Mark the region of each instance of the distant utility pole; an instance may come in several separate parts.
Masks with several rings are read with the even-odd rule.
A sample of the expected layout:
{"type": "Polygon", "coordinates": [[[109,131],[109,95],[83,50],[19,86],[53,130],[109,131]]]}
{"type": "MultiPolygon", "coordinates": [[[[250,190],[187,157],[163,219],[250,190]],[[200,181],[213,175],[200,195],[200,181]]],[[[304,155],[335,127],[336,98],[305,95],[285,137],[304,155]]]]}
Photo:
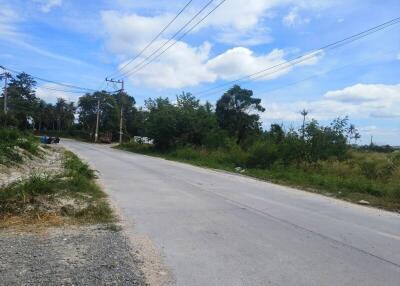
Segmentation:
{"type": "Polygon", "coordinates": [[[7,95],[8,97],[7,90],[7,79],[10,78],[11,78],[11,74],[9,74],[3,66],[0,66],[1,70],[2,68],[4,72],[3,73],[1,76],[3,78],[4,78],[4,108],[4,112],[6,115],[8,110],[7,103],[7,95]]]}
{"type": "Polygon", "coordinates": [[[119,138],[119,142],[121,145],[122,141],[123,133],[122,129],[123,123],[123,102],[122,98],[124,90],[124,80],[118,80],[110,79],[106,78],[105,80],[108,82],[117,83],[117,84],[121,84],[121,88],[119,91],[121,94],[121,99],[120,97],[121,102],[120,113],[120,123],[119,138]]]}
{"type": "Polygon", "coordinates": [[[96,123],[95,138],[95,143],[97,143],[98,139],[99,124],[100,110],[100,98],[98,98],[97,107],[97,114],[96,123]]]}

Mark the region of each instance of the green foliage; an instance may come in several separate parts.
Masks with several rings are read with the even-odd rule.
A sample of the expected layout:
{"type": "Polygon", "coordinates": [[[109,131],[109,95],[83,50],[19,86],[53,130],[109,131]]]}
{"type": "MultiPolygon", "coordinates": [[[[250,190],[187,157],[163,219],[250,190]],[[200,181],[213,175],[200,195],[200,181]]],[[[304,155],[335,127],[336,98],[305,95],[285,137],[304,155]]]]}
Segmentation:
{"type": "Polygon", "coordinates": [[[279,150],[277,145],[273,142],[261,141],[257,141],[248,151],[248,158],[246,164],[248,167],[259,168],[269,168],[278,160],[279,156],[279,150]]]}
{"type": "Polygon", "coordinates": [[[73,177],[80,176],[84,177],[88,179],[92,179],[96,177],[95,174],[94,170],[91,169],[88,164],[82,162],[76,155],[69,151],[66,151],[64,165],[64,167],[68,173],[68,177],[69,176],[73,177]]]}
{"type": "Polygon", "coordinates": [[[0,111],[0,128],[15,127],[18,125],[17,119],[10,113],[5,114],[3,111],[0,111]]]}
{"type": "Polygon", "coordinates": [[[16,148],[20,148],[28,153],[33,155],[37,154],[38,150],[38,143],[36,139],[31,135],[27,133],[22,132],[15,129],[5,128],[0,128],[0,164],[8,164],[14,162],[22,162],[22,157],[19,150],[16,148]]]}
{"type": "Polygon", "coordinates": [[[217,101],[216,108],[216,116],[220,127],[228,131],[230,135],[236,137],[238,144],[250,134],[259,132],[260,128],[259,115],[251,112],[264,112],[265,110],[261,105],[261,99],[253,98],[253,93],[251,90],[243,89],[240,86],[236,85],[230,89],[217,101]]]}
{"type": "Polygon", "coordinates": [[[78,107],[79,119],[79,123],[82,128],[88,131],[94,135],[95,129],[96,127],[97,113],[99,110],[99,129],[103,132],[110,131],[114,131],[118,130],[119,126],[119,116],[120,110],[115,97],[104,91],[100,92],[95,92],[92,94],[87,94],[79,98],[78,107]]]}
{"type": "Polygon", "coordinates": [[[145,103],[147,110],[145,125],[145,135],[153,139],[157,148],[164,150],[178,146],[186,145],[186,144],[199,146],[203,144],[208,140],[207,135],[211,130],[215,130],[217,127],[215,116],[210,112],[210,106],[201,106],[198,101],[190,93],[184,93],[177,96],[177,105],[173,105],[168,98],[147,99],[145,103]]]}

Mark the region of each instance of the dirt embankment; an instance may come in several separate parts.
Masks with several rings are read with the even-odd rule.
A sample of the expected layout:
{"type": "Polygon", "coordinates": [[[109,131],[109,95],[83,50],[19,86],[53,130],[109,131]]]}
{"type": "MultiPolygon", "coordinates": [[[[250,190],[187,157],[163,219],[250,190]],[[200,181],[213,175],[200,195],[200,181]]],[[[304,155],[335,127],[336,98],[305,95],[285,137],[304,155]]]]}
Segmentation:
{"type": "Polygon", "coordinates": [[[0,188],[8,186],[8,185],[18,181],[25,180],[34,175],[45,174],[53,175],[60,174],[63,170],[62,164],[62,160],[64,149],[59,146],[55,146],[43,148],[40,145],[39,150],[40,151],[39,156],[35,156],[29,155],[20,148],[19,153],[23,157],[23,162],[21,163],[10,165],[4,165],[0,164],[0,188]]]}

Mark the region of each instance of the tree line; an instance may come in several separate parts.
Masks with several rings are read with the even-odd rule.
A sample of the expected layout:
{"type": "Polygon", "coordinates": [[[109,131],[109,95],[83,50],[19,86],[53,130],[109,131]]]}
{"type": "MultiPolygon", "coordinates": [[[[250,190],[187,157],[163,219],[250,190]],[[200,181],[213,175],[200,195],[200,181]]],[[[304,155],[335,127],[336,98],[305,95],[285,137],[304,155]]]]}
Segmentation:
{"type": "Polygon", "coordinates": [[[281,125],[273,123],[267,131],[262,128],[260,114],[266,111],[259,98],[254,97],[253,92],[236,85],[225,92],[213,106],[210,102],[201,103],[199,99],[189,93],[182,92],[172,101],[166,97],[150,98],[145,101],[144,107],[136,107],[135,99],[124,91],[112,94],[105,91],[98,91],[82,95],[76,104],[59,98],[55,104],[47,103],[36,96],[36,80],[26,73],[20,73],[11,79],[7,87],[8,97],[8,114],[0,113],[0,121],[1,125],[14,126],[23,130],[30,129],[39,132],[54,132],[86,135],[87,139],[93,140],[96,127],[97,116],[99,112],[99,131],[111,133],[115,141],[118,137],[121,109],[122,111],[124,139],[128,140],[135,136],[149,137],[153,140],[155,148],[161,151],[186,146],[220,149],[241,150],[249,153],[248,164],[263,168],[279,160],[285,163],[314,162],[334,157],[340,159],[344,158],[349,145],[359,139],[360,135],[354,125],[350,124],[348,118],[337,118],[329,126],[324,126],[315,120],[306,121],[307,112],[303,111],[304,121],[299,129],[292,128],[286,129],[281,125]]]}

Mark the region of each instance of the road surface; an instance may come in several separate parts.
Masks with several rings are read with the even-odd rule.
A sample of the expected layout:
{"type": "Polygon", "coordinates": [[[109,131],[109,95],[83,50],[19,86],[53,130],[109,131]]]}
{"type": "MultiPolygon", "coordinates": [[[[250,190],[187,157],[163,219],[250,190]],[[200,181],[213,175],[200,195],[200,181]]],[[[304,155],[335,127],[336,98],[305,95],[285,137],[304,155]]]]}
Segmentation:
{"type": "Polygon", "coordinates": [[[400,286],[400,215],[357,205],[237,175],[195,167],[189,165],[112,149],[106,146],[65,140],[63,144],[86,160],[99,171],[102,184],[122,211],[123,217],[135,224],[136,230],[149,236],[163,255],[165,264],[172,271],[176,285],[286,285],[359,285],[400,286]]]}

